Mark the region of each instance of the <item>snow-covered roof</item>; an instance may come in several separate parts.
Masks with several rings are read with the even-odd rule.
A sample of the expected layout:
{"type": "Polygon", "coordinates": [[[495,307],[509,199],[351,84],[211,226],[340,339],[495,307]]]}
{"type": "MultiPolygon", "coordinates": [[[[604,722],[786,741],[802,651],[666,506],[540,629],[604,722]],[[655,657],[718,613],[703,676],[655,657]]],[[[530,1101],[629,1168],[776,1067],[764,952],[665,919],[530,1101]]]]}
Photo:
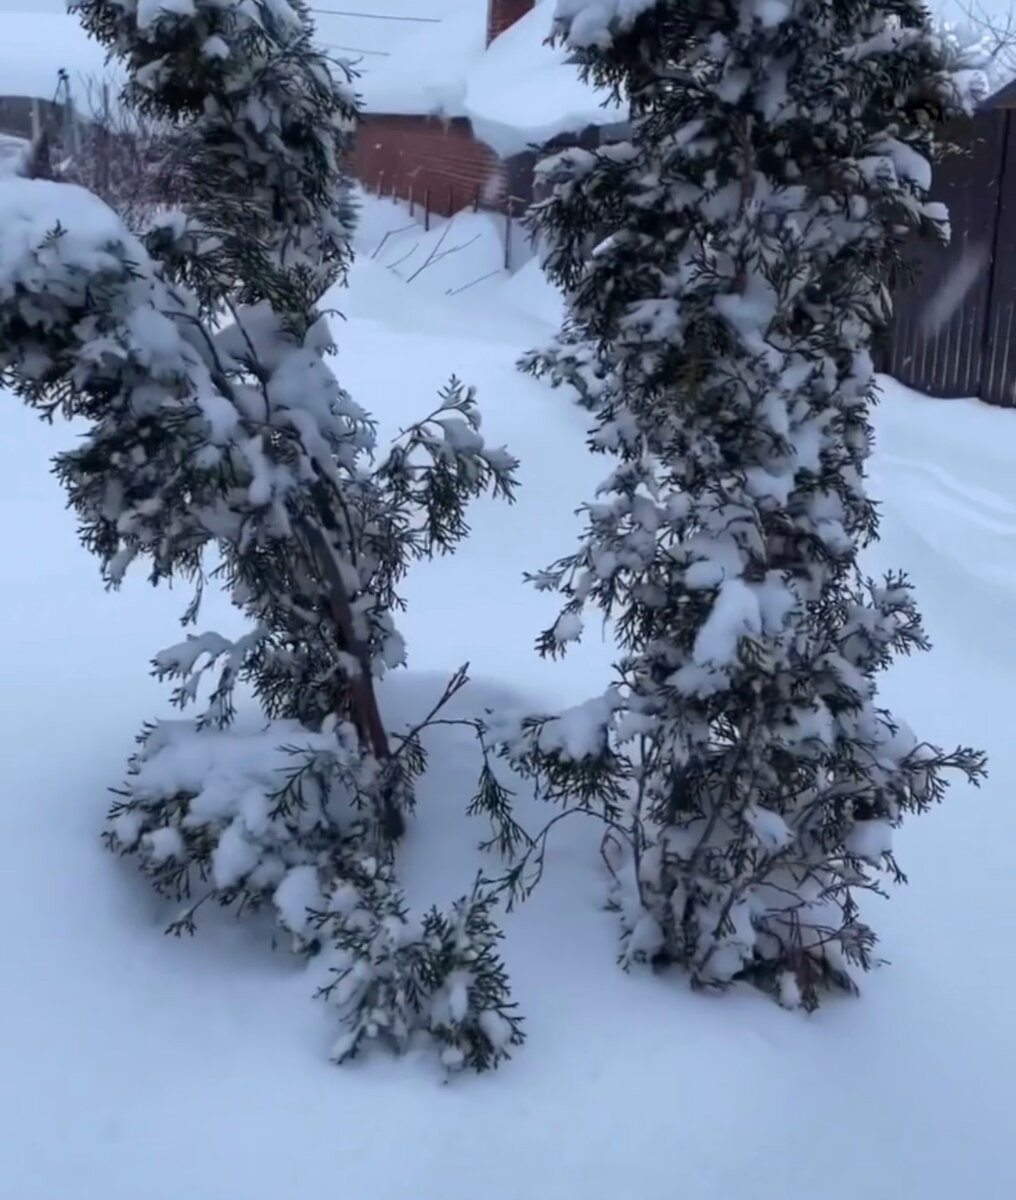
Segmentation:
{"type": "MultiPolygon", "coordinates": [[[[535,8],[486,48],[487,0],[311,0],[320,44],[336,55],[354,60],[361,75],[357,84],[366,112],[471,118],[477,135],[505,157],[566,132],[621,119],[616,107],[602,108],[602,96],[579,80],[575,67],[566,62],[564,50],[544,45],[555,0],[537,0],[535,8]]],[[[108,73],[103,49],[85,35],[76,17],[66,14],[64,0],[0,0],[0,94],[49,98],[55,93],[61,67],[70,75],[72,93],[80,94],[86,79],[108,73]]]]}
{"type": "Polygon", "coordinates": [[[487,0],[314,0],[313,14],[320,43],[335,54],[352,60],[361,76],[356,85],[366,111],[407,114],[438,112],[451,116],[465,116],[463,105],[466,74],[485,49],[487,0]]]}
{"type": "Polygon", "coordinates": [[[476,134],[504,157],[519,152],[534,144],[542,144],[556,136],[595,125],[613,124],[625,119],[625,112],[605,95],[581,80],[574,64],[568,62],[565,48],[546,46],[555,0],[539,0],[532,10],[497,38],[472,68],[467,79],[465,104],[476,134]]]}
{"type": "Polygon", "coordinates": [[[320,43],[329,51],[353,61],[361,77],[356,84],[366,111],[415,114],[438,111],[460,116],[465,76],[470,64],[484,52],[487,0],[312,0],[312,12],[320,43]]]}
{"type": "Polygon", "coordinates": [[[68,72],[72,93],[80,95],[86,80],[109,75],[104,48],[86,35],[77,18],[63,11],[64,0],[37,0],[38,6],[28,11],[15,9],[15,0],[0,0],[0,95],[51,99],[56,92],[59,70],[68,72]],[[44,4],[48,6],[45,11],[40,11],[44,4]]]}
{"type": "Polygon", "coordinates": [[[504,157],[522,151],[531,145],[589,125],[613,123],[622,117],[616,107],[602,108],[603,97],[578,79],[576,68],[566,62],[564,50],[544,45],[553,13],[554,0],[538,0],[533,9],[486,48],[487,0],[342,0],[351,12],[337,12],[339,0],[321,0],[315,14],[320,42],[337,53],[354,58],[361,75],[357,85],[366,113],[470,117],[478,135],[504,157]]]}

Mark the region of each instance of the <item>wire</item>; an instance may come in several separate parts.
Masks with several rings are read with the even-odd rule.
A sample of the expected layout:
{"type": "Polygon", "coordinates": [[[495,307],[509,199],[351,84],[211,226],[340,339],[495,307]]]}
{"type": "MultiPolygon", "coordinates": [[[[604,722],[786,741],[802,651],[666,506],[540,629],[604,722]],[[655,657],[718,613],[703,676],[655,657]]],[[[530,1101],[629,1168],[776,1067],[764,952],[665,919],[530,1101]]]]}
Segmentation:
{"type": "MultiPolygon", "coordinates": [[[[441,24],[443,19],[435,17],[407,16],[376,13],[367,13],[349,10],[340,10],[310,6],[310,11],[315,14],[357,18],[418,23],[441,24]]],[[[378,57],[390,57],[392,52],[365,49],[329,43],[327,49],[378,57]]]]}
{"type": "Polygon", "coordinates": [[[325,47],[330,50],[337,50],[351,53],[375,56],[387,57],[391,56],[391,52],[371,50],[328,43],[325,47]]]}
{"type": "Polygon", "coordinates": [[[441,23],[441,18],[358,12],[315,7],[311,7],[311,12],[319,14],[332,15],[369,19],[425,23],[441,23]]]}

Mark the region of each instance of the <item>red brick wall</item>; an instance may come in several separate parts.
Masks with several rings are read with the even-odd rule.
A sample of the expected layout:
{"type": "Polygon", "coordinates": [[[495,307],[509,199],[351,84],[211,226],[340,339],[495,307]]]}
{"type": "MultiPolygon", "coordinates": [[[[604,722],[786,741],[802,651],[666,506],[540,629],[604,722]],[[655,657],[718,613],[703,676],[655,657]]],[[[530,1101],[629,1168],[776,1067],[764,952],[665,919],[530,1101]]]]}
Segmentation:
{"type": "Polygon", "coordinates": [[[495,205],[503,198],[505,190],[504,164],[492,150],[474,137],[468,119],[458,118],[451,120],[421,116],[371,115],[363,118],[357,133],[354,160],[356,177],[369,189],[424,203],[429,192],[431,211],[447,215],[473,204],[478,198],[481,206],[495,205]]]}
{"type": "Polygon", "coordinates": [[[536,0],[488,0],[488,10],[487,41],[488,45],[498,36],[532,9],[536,0]]]}

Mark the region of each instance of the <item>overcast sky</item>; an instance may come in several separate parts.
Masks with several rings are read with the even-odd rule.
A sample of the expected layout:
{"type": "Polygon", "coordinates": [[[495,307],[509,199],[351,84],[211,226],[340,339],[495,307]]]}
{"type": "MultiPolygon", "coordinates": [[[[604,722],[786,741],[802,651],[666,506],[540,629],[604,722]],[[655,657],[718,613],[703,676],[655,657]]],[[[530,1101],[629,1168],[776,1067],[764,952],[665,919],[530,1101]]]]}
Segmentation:
{"type": "Polygon", "coordinates": [[[995,22],[1006,21],[1013,10],[1013,0],[934,0],[930,5],[932,10],[951,20],[964,20],[968,12],[995,22]]]}

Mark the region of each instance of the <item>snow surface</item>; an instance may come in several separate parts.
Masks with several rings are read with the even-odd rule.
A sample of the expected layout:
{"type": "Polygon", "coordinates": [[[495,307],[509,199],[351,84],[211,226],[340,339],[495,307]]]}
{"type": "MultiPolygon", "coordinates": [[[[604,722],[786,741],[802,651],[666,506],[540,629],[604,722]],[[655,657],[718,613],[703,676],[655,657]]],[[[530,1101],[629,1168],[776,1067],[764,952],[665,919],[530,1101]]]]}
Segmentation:
{"type": "MultiPolygon", "coordinates": [[[[7,914],[0,1001],[0,1196],[14,1200],[232,1200],[313,1200],[333,1194],[359,1200],[664,1200],[782,1200],[797,1196],[1000,1200],[1010,1194],[1016,1027],[1012,1018],[1016,745],[1011,735],[1011,683],[1016,667],[1016,414],[967,402],[929,401],[887,381],[871,485],[883,502],[883,538],[870,567],[904,566],[913,574],[937,647],[891,672],[885,699],[926,737],[984,745],[992,754],[992,778],[980,794],[956,789],[941,809],[903,829],[894,842],[912,883],[872,913],[892,966],[865,979],[862,999],[831,1001],[812,1018],[787,1013],[752,991],[713,998],[691,995],[678,977],[619,971],[616,919],[601,910],[607,882],[595,827],[560,826],[539,891],[508,920],[505,953],[530,1040],[499,1073],[442,1087],[430,1062],[372,1057],[342,1070],[326,1064],[335,1017],[308,998],[314,981],[281,950],[272,956],[266,927],[209,916],[193,941],[163,938],[165,912],[133,870],[102,851],[97,833],[142,719],[169,715],[166,690],[146,677],[147,658],[168,640],[183,597],[130,579],[119,596],[104,593],[95,563],[79,545],[46,459],[75,432],[46,426],[6,396],[0,436],[0,511],[7,537],[0,563],[0,659],[9,688],[0,733],[5,792],[0,814],[0,905],[7,914]]],[[[579,706],[604,693],[611,652],[591,628],[562,664],[537,661],[531,641],[554,616],[555,601],[521,585],[520,576],[570,549],[579,527],[573,512],[603,475],[583,446],[584,416],[565,396],[516,373],[515,357],[549,335],[555,303],[532,268],[447,295],[484,272],[483,239],[409,282],[372,255],[384,226],[405,226],[408,214],[387,202],[368,201],[351,292],[335,294],[340,380],[392,431],[426,409],[450,371],[477,385],[489,436],[522,457],[519,505],[480,504],[472,538],[456,557],[413,570],[404,621],[412,671],[394,676],[381,697],[389,724],[397,728],[432,706],[452,669],[470,659],[476,681],[458,701],[461,710],[579,706]]],[[[470,887],[484,828],[461,815],[476,773],[475,751],[459,729],[438,729],[401,871],[413,904],[447,903],[470,887]]],[[[217,599],[207,623],[232,632],[217,599]]]]}

